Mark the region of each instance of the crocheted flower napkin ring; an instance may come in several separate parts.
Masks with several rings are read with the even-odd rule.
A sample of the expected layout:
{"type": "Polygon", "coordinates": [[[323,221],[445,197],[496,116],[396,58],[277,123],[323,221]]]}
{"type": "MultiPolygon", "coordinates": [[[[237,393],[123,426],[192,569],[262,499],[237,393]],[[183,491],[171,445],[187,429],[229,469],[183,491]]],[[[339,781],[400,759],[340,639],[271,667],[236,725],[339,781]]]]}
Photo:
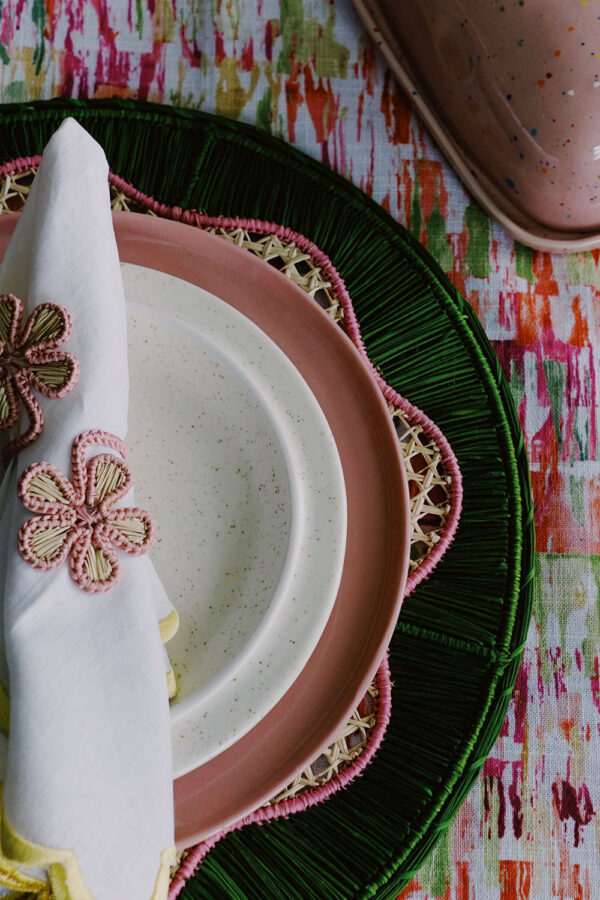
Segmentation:
{"type": "Polygon", "coordinates": [[[42,432],[44,422],[42,410],[32,390],[49,399],[58,399],[70,392],[79,378],[79,363],[73,355],[56,349],[70,337],[72,326],[71,319],[66,309],[54,303],[42,303],[34,309],[23,328],[23,303],[13,294],[0,295],[0,432],[8,432],[17,424],[22,406],[26,413],[29,423],[25,431],[8,442],[2,450],[1,459],[4,466],[23,449],[34,442],[42,432]]]}
{"type": "Polygon", "coordinates": [[[128,554],[139,555],[147,552],[156,539],[156,526],[153,518],[146,512],[135,507],[113,508],[115,503],[130,490],[132,479],[125,462],[127,451],[125,443],[115,435],[95,430],[82,433],[72,444],[70,482],[56,466],[48,462],[35,463],[24,470],[18,481],[17,492],[22,503],[29,511],[40,514],[22,524],[18,536],[19,551],[24,560],[36,569],[47,570],[58,568],[67,558],[71,577],[82,590],[93,593],[104,592],[112,588],[119,580],[121,569],[115,548],[128,554]],[[100,445],[116,450],[121,458],[107,452],[94,456],[86,463],[86,450],[93,445],[100,445]]]}
{"type": "MultiPolygon", "coordinates": [[[[116,550],[135,555],[146,553],[156,539],[156,525],[149,513],[134,507],[113,509],[116,502],[129,491],[132,479],[125,462],[127,455],[126,443],[114,435],[95,430],[83,432],[73,443],[71,455],[71,481],[52,463],[43,461],[29,466],[18,479],[17,493],[24,506],[37,515],[23,524],[18,533],[18,547],[23,559],[36,569],[47,570],[57,568],[68,558],[71,577],[82,590],[95,593],[108,591],[118,582],[121,570],[116,550]],[[99,454],[86,463],[86,451],[93,444],[116,450],[121,458],[109,453],[99,454]]],[[[79,378],[80,366],[74,355],[56,349],[71,337],[72,323],[68,311],[62,306],[49,302],[37,305],[23,328],[23,303],[11,293],[0,295],[0,432],[8,432],[16,426],[23,407],[29,422],[24,432],[6,442],[0,458],[4,466],[41,435],[44,424],[43,411],[32,391],[50,399],[58,399],[70,392],[79,378]]]]}

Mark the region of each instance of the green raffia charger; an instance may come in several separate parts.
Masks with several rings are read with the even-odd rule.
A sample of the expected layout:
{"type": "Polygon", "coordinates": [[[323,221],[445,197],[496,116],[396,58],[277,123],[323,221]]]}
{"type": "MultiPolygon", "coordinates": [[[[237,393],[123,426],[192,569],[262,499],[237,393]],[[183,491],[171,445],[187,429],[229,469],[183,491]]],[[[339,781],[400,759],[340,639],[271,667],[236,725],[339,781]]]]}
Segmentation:
{"type": "Polygon", "coordinates": [[[455,539],[436,569],[406,600],[389,651],[394,685],[391,722],[384,743],[365,773],[346,790],[295,816],[231,833],[217,844],[179,895],[184,900],[207,897],[240,900],[363,900],[373,897],[392,900],[411,879],[455,815],[491,749],[503,721],[518,668],[531,612],[534,541],[532,504],[526,456],[516,411],[497,359],[474,313],[429,255],[387,213],[347,181],[282,142],[254,128],[206,114],[138,102],[57,100],[26,105],[0,106],[0,161],[38,154],[65,115],[75,116],[104,147],[112,170],[144,192],[169,205],[202,210],[211,215],[240,216],[275,221],[307,236],[330,258],[344,280],[353,301],[367,351],[386,381],[434,420],[450,442],[464,477],[463,511],[455,539]]]}

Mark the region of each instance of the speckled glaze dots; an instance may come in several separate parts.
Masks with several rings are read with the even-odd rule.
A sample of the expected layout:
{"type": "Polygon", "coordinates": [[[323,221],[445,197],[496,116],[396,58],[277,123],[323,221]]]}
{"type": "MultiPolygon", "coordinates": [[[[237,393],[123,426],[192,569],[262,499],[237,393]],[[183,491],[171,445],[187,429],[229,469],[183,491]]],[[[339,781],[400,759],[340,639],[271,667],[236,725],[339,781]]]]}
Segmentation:
{"type": "Polygon", "coordinates": [[[600,29],[598,1],[561,3],[556,0],[418,0],[408,5],[389,0],[354,0],[355,5],[392,69],[459,174],[481,203],[522,241],[544,249],[569,249],[570,240],[581,239],[576,249],[600,244],[600,139],[597,126],[600,79],[600,46],[596,39],[600,29]],[[598,235],[595,243],[581,244],[586,232],[598,235]],[[551,244],[562,239],[563,246],[551,244]]]}

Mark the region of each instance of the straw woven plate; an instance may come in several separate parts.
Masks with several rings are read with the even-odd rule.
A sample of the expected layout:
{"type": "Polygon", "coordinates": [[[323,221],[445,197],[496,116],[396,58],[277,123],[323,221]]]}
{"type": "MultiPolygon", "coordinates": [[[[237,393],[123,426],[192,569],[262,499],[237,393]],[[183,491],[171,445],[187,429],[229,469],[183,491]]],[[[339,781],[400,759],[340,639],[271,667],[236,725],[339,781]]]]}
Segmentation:
{"type": "MultiPolygon", "coordinates": [[[[460,502],[460,476],[452,453],[436,427],[402,398],[396,398],[384,389],[393,402],[388,405],[410,483],[411,545],[408,586],[411,591],[442,554],[456,525],[460,502]]],[[[307,766],[268,803],[240,821],[266,821],[316,804],[350,782],[369,763],[383,738],[389,717],[389,668],[385,659],[372,685],[332,745],[307,766]]],[[[285,234],[273,223],[214,222],[203,216],[202,229],[221,238],[225,247],[234,245],[263,260],[308,294],[340,327],[349,329],[358,348],[365,355],[357,334],[350,301],[338,275],[322,252],[288,230],[285,234]]],[[[190,243],[190,260],[176,252],[177,271],[184,266],[204,283],[208,277],[214,289],[226,296],[233,284],[221,275],[235,263],[240,271],[240,284],[248,287],[248,268],[256,274],[263,266],[243,261],[243,255],[224,256],[225,267],[215,266],[216,252],[225,249],[217,244],[205,259],[196,254],[207,242],[192,233],[174,231],[190,243]]],[[[24,207],[39,159],[5,163],[0,169],[0,216],[0,233],[12,230],[12,215],[24,207]]],[[[185,778],[176,784],[176,812],[180,802],[186,813],[186,827],[177,829],[180,842],[199,829],[207,830],[207,799],[198,797],[198,786],[215,776],[214,770],[205,778],[200,770],[191,787],[185,778]]],[[[133,211],[169,219],[189,217],[161,206],[112,173],[109,178],[114,211],[133,211]]],[[[319,374],[324,366],[318,365],[312,373],[323,396],[337,408],[346,386],[329,386],[319,374]]],[[[178,884],[216,840],[212,837],[189,853],[174,883],[178,884]]],[[[170,226],[150,226],[148,254],[155,265],[161,240],[168,239],[170,226]]],[[[251,317],[257,316],[266,286],[261,275],[261,289],[255,300],[246,288],[240,294],[251,317]]],[[[144,225],[116,217],[117,238],[126,224],[125,232],[135,235],[146,230],[144,225]]],[[[298,739],[306,729],[307,703],[303,701],[294,717],[298,739]]],[[[282,332],[288,352],[294,348],[295,358],[302,344],[294,333],[282,332]]],[[[352,452],[356,442],[352,423],[346,427],[346,449],[352,452]]],[[[223,821],[224,800],[223,796],[212,812],[212,822],[223,821]]],[[[276,759],[283,754],[282,742],[270,740],[276,759]]],[[[240,816],[244,800],[239,790],[235,796],[240,816]]],[[[247,741],[241,741],[238,754],[248,755],[247,741]]],[[[269,333],[271,318],[263,316],[262,327],[269,333]]],[[[277,307],[283,306],[282,292],[278,287],[277,307]]],[[[288,770],[300,764],[289,759],[288,770]]],[[[348,414],[341,421],[353,422],[348,414]]],[[[373,532],[364,533],[372,542],[373,532]]],[[[142,239],[142,259],[146,258],[142,239]]],[[[360,557],[363,542],[357,548],[360,557]]],[[[272,765],[272,783],[276,771],[272,765]]]]}

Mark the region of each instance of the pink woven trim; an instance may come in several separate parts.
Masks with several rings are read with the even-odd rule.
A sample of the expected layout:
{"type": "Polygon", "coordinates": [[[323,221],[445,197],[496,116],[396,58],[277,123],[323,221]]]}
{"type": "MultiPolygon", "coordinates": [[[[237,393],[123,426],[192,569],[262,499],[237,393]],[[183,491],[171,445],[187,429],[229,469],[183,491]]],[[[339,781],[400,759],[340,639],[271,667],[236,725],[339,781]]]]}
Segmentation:
{"type": "Polygon", "coordinates": [[[178,869],[171,883],[168,900],[174,900],[178,896],[187,880],[192,877],[205,857],[222,837],[249,824],[263,824],[276,818],[285,817],[304,810],[325,800],[342,788],[346,786],[362,773],[372,760],[381,745],[390,719],[392,685],[387,653],[380,665],[374,680],[378,693],[375,704],[374,714],[376,723],[370,734],[366,747],[356,759],[324,785],[304,792],[289,800],[280,801],[272,806],[261,808],[195,846],[178,869]]]}
{"type": "Polygon", "coordinates": [[[86,454],[89,447],[101,445],[117,451],[124,462],[127,458],[128,450],[125,442],[117,436],[100,430],[95,429],[86,431],[77,437],[73,443],[71,453],[72,480],[78,497],[82,498],[77,502],[82,505],[85,498],[85,490],[87,481],[86,462],[86,454]]]}
{"type": "Polygon", "coordinates": [[[306,237],[287,227],[261,220],[236,217],[213,217],[191,210],[184,210],[158,203],[116,175],[110,174],[110,183],[134,202],[162,217],[205,229],[211,227],[221,228],[228,230],[238,228],[261,234],[272,234],[281,239],[295,244],[312,258],[313,262],[320,267],[324,276],[331,284],[333,293],[343,309],[347,333],[365,361],[387,401],[403,411],[413,423],[418,423],[435,442],[442,453],[444,470],[451,477],[450,490],[450,509],[441,538],[418,568],[409,573],[405,593],[406,597],[433,570],[454,538],[459,521],[462,504],[462,477],[455,455],[442,432],[429,417],[385,382],[370,360],[360,332],[360,328],[349,293],[342,278],[327,255],[306,237]]]}
{"type": "Polygon", "coordinates": [[[119,437],[97,430],[82,433],[73,443],[71,455],[72,473],[70,482],[51,462],[38,462],[24,470],[17,482],[17,496],[29,511],[42,514],[25,522],[20,528],[17,541],[20,554],[27,563],[38,570],[48,571],[60,566],[68,557],[71,579],[83,590],[90,593],[107,592],[119,581],[121,570],[120,563],[112,545],[131,555],[139,555],[148,551],[156,539],[156,525],[149,513],[134,507],[111,509],[131,488],[132,477],[125,463],[127,448],[119,437]],[[88,572],[86,561],[90,549],[101,555],[110,572],[105,578],[99,571],[96,577],[88,572]],[[102,496],[98,491],[98,475],[101,467],[111,466],[114,483],[102,496]],[[121,453],[123,461],[108,453],[97,454],[86,465],[86,450],[93,445],[107,446],[121,453]],[[57,497],[48,494],[45,498],[32,489],[32,482],[41,477],[52,484],[57,497]],[[45,553],[33,542],[53,532],[52,540],[59,541],[51,554],[47,547],[45,553]]]}
{"type": "Polygon", "coordinates": [[[31,389],[36,390],[48,399],[60,399],[72,390],[79,377],[79,363],[73,355],[56,349],[70,337],[73,325],[68,311],[60,305],[48,302],[40,304],[34,309],[23,328],[23,303],[12,293],[0,295],[0,301],[5,327],[0,335],[0,383],[8,409],[8,414],[0,422],[0,432],[10,431],[18,422],[21,405],[25,409],[29,423],[24,433],[7,442],[2,451],[1,459],[4,466],[23,449],[34,442],[40,436],[44,423],[43,412],[31,389]],[[50,311],[56,318],[59,327],[52,337],[42,340],[36,339],[34,333],[40,317],[50,311]],[[63,383],[52,385],[45,382],[42,375],[45,368],[50,368],[63,363],[65,373],[63,383]]]}
{"type": "MultiPolygon", "coordinates": [[[[13,376],[12,383],[17,411],[16,415],[11,415],[10,420],[14,426],[18,417],[19,400],[15,399],[18,397],[27,414],[29,424],[25,432],[8,442],[2,450],[1,457],[2,465],[6,468],[11,459],[16,456],[24,449],[37,440],[43,430],[43,414],[39,404],[31,391],[29,379],[26,375],[20,372],[13,376]]],[[[3,386],[10,397],[11,391],[10,382],[4,381],[3,386]]]]}
{"type": "Polygon", "coordinates": [[[22,157],[11,160],[5,163],[0,166],[0,177],[5,177],[11,174],[24,172],[30,169],[36,169],[40,164],[42,158],[41,155],[37,155],[30,157],[22,157]]]}
{"type": "Polygon", "coordinates": [[[84,591],[88,593],[104,593],[112,589],[119,582],[121,575],[121,567],[117,556],[108,542],[103,540],[97,526],[83,526],[79,531],[69,555],[69,569],[72,580],[84,591]],[[90,549],[101,553],[110,567],[110,574],[106,579],[93,578],[87,574],[85,567],[86,557],[90,549]]]}

